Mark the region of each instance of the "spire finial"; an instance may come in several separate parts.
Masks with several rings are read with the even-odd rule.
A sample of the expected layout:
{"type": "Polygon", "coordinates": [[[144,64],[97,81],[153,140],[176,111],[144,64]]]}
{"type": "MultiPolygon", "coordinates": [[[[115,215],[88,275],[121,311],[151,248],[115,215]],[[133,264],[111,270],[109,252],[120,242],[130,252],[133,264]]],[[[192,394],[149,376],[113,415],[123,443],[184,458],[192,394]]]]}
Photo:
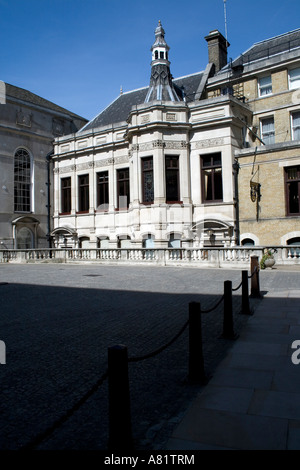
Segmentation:
{"type": "Polygon", "coordinates": [[[121,84],[120,89],[120,95],[124,94],[123,93],[123,89],[121,84]]]}

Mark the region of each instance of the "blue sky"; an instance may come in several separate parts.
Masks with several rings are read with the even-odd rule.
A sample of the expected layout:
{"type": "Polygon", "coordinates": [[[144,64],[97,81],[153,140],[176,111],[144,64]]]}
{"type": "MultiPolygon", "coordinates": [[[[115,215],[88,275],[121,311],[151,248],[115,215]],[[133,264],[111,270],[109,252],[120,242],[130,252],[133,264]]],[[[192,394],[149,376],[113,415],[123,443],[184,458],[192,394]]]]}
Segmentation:
{"type": "MultiPolygon", "coordinates": [[[[204,70],[208,59],[207,44],[204,38],[211,30],[218,29],[225,35],[224,0],[150,0],[0,0],[0,80],[31,91],[88,119],[92,118],[113,101],[119,95],[121,85],[124,92],[149,85],[151,56],[150,49],[154,41],[154,31],[160,19],[166,33],[165,38],[170,48],[171,73],[175,78],[204,70]]],[[[228,40],[231,44],[228,53],[229,58],[235,58],[254,43],[295,29],[300,28],[300,0],[226,0],[228,40]]]]}

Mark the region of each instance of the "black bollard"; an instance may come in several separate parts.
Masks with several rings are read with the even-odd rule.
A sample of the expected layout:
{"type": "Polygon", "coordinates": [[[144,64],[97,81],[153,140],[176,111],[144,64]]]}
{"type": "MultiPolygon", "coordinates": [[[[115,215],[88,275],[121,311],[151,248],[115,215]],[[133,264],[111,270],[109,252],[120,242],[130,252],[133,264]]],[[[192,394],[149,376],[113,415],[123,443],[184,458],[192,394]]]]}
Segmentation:
{"type": "Polygon", "coordinates": [[[252,254],[251,259],[250,267],[251,275],[251,297],[256,298],[260,298],[261,296],[260,292],[259,277],[259,265],[258,256],[252,254]]]}
{"type": "Polygon", "coordinates": [[[233,328],[233,323],[232,300],[232,281],[228,280],[224,282],[224,309],[223,328],[223,332],[222,337],[228,339],[235,339],[236,336],[235,336],[233,328]]]}
{"type": "Polygon", "coordinates": [[[249,297],[248,278],[248,271],[242,271],[242,304],[241,313],[247,315],[251,315],[250,307],[249,302],[249,297]]]}
{"type": "Polygon", "coordinates": [[[129,390],[128,367],[128,358],[127,347],[123,345],[117,345],[108,348],[108,377],[109,399],[109,434],[108,449],[114,451],[128,451],[128,449],[133,449],[133,443],[131,425],[130,394],[129,390]]]}
{"type": "Polygon", "coordinates": [[[203,354],[202,335],[201,312],[201,307],[199,302],[190,302],[189,305],[189,368],[188,379],[190,383],[206,383],[207,380],[205,375],[203,354]]]}

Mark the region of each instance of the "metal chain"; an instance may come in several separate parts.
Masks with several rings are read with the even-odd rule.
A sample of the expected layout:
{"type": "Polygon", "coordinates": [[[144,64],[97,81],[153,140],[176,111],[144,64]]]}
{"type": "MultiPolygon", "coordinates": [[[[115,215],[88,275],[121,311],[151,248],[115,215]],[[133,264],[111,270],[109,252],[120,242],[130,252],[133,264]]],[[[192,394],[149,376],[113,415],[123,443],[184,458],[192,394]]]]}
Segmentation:
{"type": "Polygon", "coordinates": [[[232,288],[232,291],[236,291],[239,290],[239,289],[242,285],[242,281],[241,281],[237,288],[232,288]]]}
{"type": "Polygon", "coordinates": [[[249,276],[247,277],[250,279],[253,277],[257,270],[257,266],[255,266],[253,273],[249,276]]]}
{"type": "Polygon", "coordinates": [[[128,358],[128,362],[136,362],[153,357],[161,352],[177,340],[179,336],[183,333],[189,323],[189,320],[187,320],[187,321],[180,330],[173,338],[172,340],[171,340],[165,345],[154,351],[143,356],[137,357],[128,358]]]}
{"type": "Polygon", "coordinates": [[[209,313],[217,308],[222,301],[223,301],[224,297],[224,295],[223,295],[220,300],[219,300],[215,306],[207,310],[202,310],[201,308],[201,313],[209,313]]]}

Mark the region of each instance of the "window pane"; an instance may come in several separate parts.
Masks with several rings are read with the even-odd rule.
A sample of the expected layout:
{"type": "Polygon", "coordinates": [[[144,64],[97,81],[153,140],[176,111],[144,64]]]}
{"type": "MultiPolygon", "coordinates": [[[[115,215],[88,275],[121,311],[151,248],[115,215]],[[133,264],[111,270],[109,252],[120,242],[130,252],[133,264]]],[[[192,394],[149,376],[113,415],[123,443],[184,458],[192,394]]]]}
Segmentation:
{"type": "Polygon", "coordinates": [[[204,173],[204,199],[207,201],[213,200],[212,183],[212,170],[206,170],[204,173]]]}
{"type": "Polygon", "coordinates": [[[300,166],[296,166],[285,169],[286,175],[286,194],[288,209],[288,214],[294,215],[300,213],[300,204],[299,200],[300,196],[300,166]]]}
{"type": "Polygon", "coordinates": [[[295,89],[300,87],[300,68],[297,68],[289,71],[290,85],[290,89],[295,89]]]}
{"type": "Polygon", "coordinates": [[[178,174],[177,170],[167,170],[166,177],[166,197],[167,201],[178,201],[178,174]]]}
{"type": "Polygon", "coordinates": [[[292,131],[293,140],[300,140],[300,112],[297,112],[292,115],[292,131]]]}
{"type": "Polygon", "coordinates": [[[70,213],[71,211],[71,177],[66,177],[68,178],[62,178],[61,181],[61,209],[62,213],[70,213]]]}
{"type": "Polygon", "coordinates": [[[179,201],[179,156],[171,156],[173,157],[168,156],[166,159],[166,201],[173,202],[179,201]]]}
{"type": "Polygon", "coordinates": [[[81,212],[87,212],[89,209],[89,175],[81,175],[78,177],[79,187],[78,186],[79,194],[79,205],[78,210],[81,212]]]}
{"type": "Polygon", "coordinates": [[[31,161],[29,153],[24,149],[20,149],[15,153],[14,166],[14,210],[21,212],[31,212],[31,161]]]}
{"type": "Polygon", "coordinates": [[[297,168],[289,168],[287,171],[289,181],[290,180],[297,179],[298,177],[298,175],[297,168]]]}
{"type": "Polygon", "coordinates": [[[262,129],[262,139],[266,145],[272,144],[275,143],[275,137],[274,120],[273,118],[269,118],[261,121],[262,129]]]}
{"type": "Polygon", "coordinates": [[[221,168],[214,170],[214,199],[217,200],[222,200],[223,196],[222,185],[222,172],[221,168]]]}
{"type": "Polygon", "coordinates": [[[271,76],[266,76],[268,77],[263,77],[259,79],[259,94],[260,96],[264,96],[272,93],[272,81],[271,76]]]}
{"type": "Polygon", "coordinates": [[[100,210],[107,210],[109,205],[109,180],[108,171],[106,171],[97,174],[97,209],[100,210]]]}
{"type": "Polygon", "coordinates": [[[291,214],[295,214],[299,213],[299,193],[298,191],[299,187],[299,183],[297,182],[290,182],[292,183],[288,183],[289,199],[289,213],[291,214]]]}
{"type": "Polygon", "coordinates": [[[121,169],[117,171],[118,187],[118,196],[117,194],[118,208],[121,209],[126,209],[129,207],[130,197],[129,175],[129,169],[127,168],[125,169],[121,169]]]}
{"type": "Polygon", "coordinates": [[[212,154],[201,157],[202,174],[203,194],[203,201],[208,202],[217,200],[220,201],[223,199],[222,176],[222,156],[220,152],[212,154]]]}
{"type": "Polygon", "coordinates": [[[143,202],[145,203],[149,203],[153,202],[154,198],[154,187],[153,166],[153,159],[151,156],[150,158],[142,159],[142,173],[143,171],[142,179],[143,189],[142,187],[143,195],[143,202]]]}

